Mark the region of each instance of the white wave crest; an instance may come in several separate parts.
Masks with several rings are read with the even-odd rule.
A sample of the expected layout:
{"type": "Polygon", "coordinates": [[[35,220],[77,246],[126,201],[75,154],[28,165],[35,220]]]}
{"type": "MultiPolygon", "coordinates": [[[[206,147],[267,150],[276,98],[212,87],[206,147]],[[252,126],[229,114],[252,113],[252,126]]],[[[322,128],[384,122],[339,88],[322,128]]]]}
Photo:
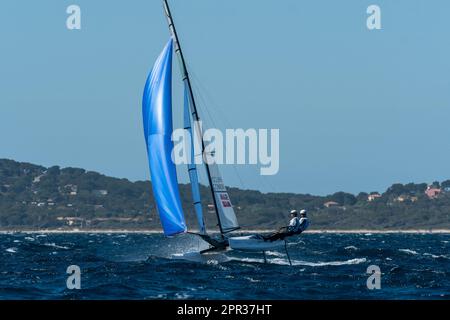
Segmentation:
{"type": "Polygon", "coordinates": [[[262,281],[261,280],[250,278],[252,277],[245,277],[244,279],[248,280],[253,283],[258,282],[262,281]]]}
{"type": "Polygon", "coordinates": [[[354,258],[356,259],[352,259],[344,261],[339,261],[321,262],[317,262],[297,261],[293,261],[293,265],[303,265],[315,267],[326,266],[336,266],[349,265],[353,265],[363,263],[364,263],[368,260],[365,258],[354,258]]]}
{"type": "Polygon", "coordinates": [[[234,257],[230,259],[233,261],[245,262],[254,263],[264,263],[264,259],[248,258],[234,258],[234,257]]]}
{"type": "Polygon", "coordinates": [[[55,248],[59,249],[63,249],[67,250],[71,248],[65,246],[61,246],[54,243],[45,243],[42,245],[55,248]]]}
{"type": "Polygon", "coordinates": [[[449,257],[445,255],[437,255],[429,253],[425,253],[422,255],[426,256],[430,256],[435,259],[440,258],[449,259],[449,257]]]}
{"type": "MultiPolygon", "coordinates": [[[[312,267],[331,266],[352,265],[366,262],[368,260],[365,258],[357,258],[344,261],[317,262],[312,262],[296,260],[291,260],[293,266],[310,266],[312,267]]],[[[267,259],[267,264],[289,265],[288,259],[275,258],[273,259],[267,259]]],[[[233,258],[233,260],[244,262],[249,262],[264,263],[264,259],[245,258],[241,259],[233,258]]]]}
{"type": "Polygon", "coordinates": [[[284,253],[279,252],[275,251],[267,251],[266,254],[267,255],[279,257],[283,257],[287,255],[284,253]]]}
{"type": "Polygon", "coordinates": [[[183,253],[173,254],[171,257],[172,259],[185,260],[196,262],[204,263],[212,265],[217,265],[221,263],[226,262],[230,260],[225,254],[218,254],[214,253],[206,254],[201,254],[198,252],[186,252],[188,253],[183,253]]]}
{"type": "Polygon", "coordinates": [[[410,249],[399,249],[399,251],[410,254],[415,255],[416,255],[419,253],[415,251],[410,249]]]}
{"type": "Polygon", "coordinates": [[[175,299],[184,300],[191,298],[192,296],[185,293],[176,293],[175,295],[175,299]]]}

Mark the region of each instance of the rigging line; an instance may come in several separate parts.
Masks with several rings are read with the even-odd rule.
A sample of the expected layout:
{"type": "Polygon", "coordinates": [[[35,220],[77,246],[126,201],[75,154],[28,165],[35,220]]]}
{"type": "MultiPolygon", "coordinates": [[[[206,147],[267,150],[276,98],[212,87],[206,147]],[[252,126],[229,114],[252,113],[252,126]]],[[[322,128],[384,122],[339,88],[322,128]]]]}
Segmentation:
{"type": "MultiPolygon", "coordinates": [[[[231,130],[232,126],[228,119],[221,109],[217,107],[218,105],[214,103],[213,99],[196,75],[193,72],[193,76],[194,80],[193,82],[196,88],[196,92],[198,93],[201,100],[203,104],[210,106],[211,106],[216,110],[217,110],[222,114],[221,119],[225,121],[227,126],[228,126],[231,130]],[[204,96],[206,95],[207,97],[204,96]]],[[[239,174],[235,165],[233,168],[241,183],[241,186],[244,187],[244,184],[242,178],[239,174]]],[[[208,115],[210,116],[212,122],[215,124],[214,116],[208,111],[208,115]]]]}
{"type": "Polygon", "coordinates": [[[208,123],[204,118],[203,121],[205,121],[206,127],[213,128],[217,128],[217,126],[211,113],[210,112],[208,107],[206,107],[207,105],[206,101],[203,96],[200,89],[195,82],[191,82],[195,90],[195,94],[198,102],[200,99],[200,103],[197,102],[198,106],[198,107],[202,113],[202,114],[206,114],[209,119],[210,123],[209,125],[208,123]]]}
{"type": "MultiPolygon", "coordinates": [[[[232,128],[232,126],[226,115],[218,104],[214,102],[214,99],[206,87],[199,78],[194,71],[191,71],[192,78],[195,85],[199,94],[201,94],[201,99],[205,104],[205,98],[202,93],[203,92],[211,102],[208,101],[206,102],[208,106],[212,106],[216,110],[217,110],[221,113],[221,117],[226,123],[229,128],[232,128]]],[[[272,190],[276,192],[278,190],[274,186],[261,177],[261,175],[257,174],[260,180],[268,190],[272,190]]],[[[236,166],[233,166],[233,170],[238,178],[241,184],[241,188],[245,189],[247,187],[237,169],[236,166]]],[[[211,118],[214,118],[211,116],[210,114],[211,118]]]]}
{"type": "MultiPolygon", "coordinates": [[[[216,128],[217,128],[216,122],[214,119],[213,115],[211,114],[206,106],[208,105],[209,106],[210,105],[206,100],[202,93],[203,90],[197,85],[196,80],[192,83],[196,90],[195,91],[197,96],[200,100],[200,102],[198,106],[200,110],[206,110],[206,113],[210,119],[215,129],[216,128]]],[[[233,165],[233,170],[238,178],[241,189],[245,189],[245,185],[242,179],[237,170],[236,166],[233,165]]]]}
{"type": "MultiPolygon", "coordinates": [[[[191,81],[191,85],[194,90],[194,96],[197,102],[196,104],[198,109],[200,109],[201,112],[202,110],[202,114],[206,114],[210,119],[209,119],[213,124],[215,126],[214,122],[208,108],[204,108],[202,104],[206,104],[206,101],[203,96],[201,92],[202,91],[200,87],[198,86],[197,81],[193,81],[193,77],[192,76],[194,72],[192,68],[189,68],[189,75],[191,75],[191,81]],[[199,102],[198,100],[200,100],[200,104],[199,102]]],[[[206,120],[203,117],[202,120],[205,124],[208,124],[206,120]]]]}
{"type": "Polygon", "coordinates": [[[241,190],[242,189],[246,189],[246,187],[243,181],[243,180],[237,170],[236,166],[232,166],[233,168],[233,170],[237,176],[240,183],[241,190]]]}
{"type": "MultiPolygon", "coordinates": [[[[216,128],[216,122],[213,115],[209,111],[209,106],[216,110],[221,114],[221,118],[226,124],[230,129],[232,126],[226,115],[223,111],[221,107],[215,102],[213,97],[205,86],[200,79],[193,70],[190,70],[191,82],[195,87],[196,96],[201,100],[201,104],[199,104],[200,110],[206,110],[206,113],[212,123],[216,128]],[[208,106],[208,108],[203,106],[203,105],[208,106]]],[[[231,166],[233,167],[233,171],[239,181],[240,187],[245,190],[248,186],[245,184],[241,174],[236,166],[231,166]]],[[[277,190],[273,185],[269,183],[258,174],[260,180],[267,189],[275,191],[277,190]]]]}
{"type": "MultiPolygon", "coordinates": [[[[191,71],[193,82],[196,88],[196,92],[198,93],[201,100],[203,104],[210,106],[217,110],[222,114],[222,118],[226,123],[229,128],[232,128],[232,126],[223,110],[215,103],[213,98],[211,94],[209,93],[207,89],[202,83],[195,73],[195,72],[191,71]],[[207,101],[208,97],[211,102],[207,101]],[[207,96],[206,99],[203,93],[207,96]]],[[[259,179],[262,183],[268,190],[272,190],[277,193],[277,188],[265,179],[258,173],[259,179]]],[[[237,167],[233,165],[233,170],[241,184],[241,188],[245,189],[247,187],[238,171],[237,167]]],[[[214,124],[214,118],[212,114],[208,112],[209,117],[211,118],[214,124]]]]}
{"type": "MultiPolygon", "coordinates": [[[[194,82],[191,81],[191,85],[193,89],[196,102],[197,110],[202,116],[201,120],[203,124],[201,130],[201,131],[202,136],[207,128],[215,127],[214,122],[207,108],[203,108],[203,101],[202,97],[199,93],[198,87],[196,86],[194,82]],[[210,126],[212,122],[213,126],[210,126]]],[[[202,150],[199,154],[194,154],[194,158],[200,157],[202,160],[203,167],[206,168],[205,164],[203,161],[203,156],[204,154],[202,150]]],[[[200,175],[199,174],[199,179],[205,177],[200,173],[204,173],[201,171],[197,170],[197,171],[200,175]]]]}
{"type": "MultiPolygon", "coordinates": [[[[199,87],[197,86],[195,82],[191,80],[191,85],[193,92],[194,97],[196,101],[197,112],[202,115],[201,120],[203,124],[201,130],[201,131],[202,136],[207,128],[216,127],[213,119],[208,109],[203,107],[204,101],[203,96],[201,95],[199,87]],[[212,122],[212,127],[211,125],[212,122]]],[[[194,154],[194,158],[199,156],[203,158],[203,152],[202,150],[200,154],[194,154]]],[[[189,68],[189,74],[190,76],[192,72],[192,68],[189,68]]],[[[195,118],[192,120],[195,121],[195,118]]],[[[186,62],[186,66],[187,68],[187,64],[186,62]]],[[[200,171],[196,171],[199,172],[200,174],[200,171]]]]}
{"type": "Polygon", "coordinates": [[[202,93],[203,91],[205,95],[208,100],[208,105],[210,105],[211,106],[221,114],[221,118],[225,121],[227,126],[230,128],[232,128],[231,122],[229,120],[226,114],[222,109],[223,109],[223,107],[216,103],[215,100],[207,88],[196,74],[193,71],[192,76],[193,79],[202,93]]]}
{"type": "Polygon", "coordinates": [[[265,179],[259,174],[258,175],[259,177],[262,182],[265,186],[266,187],[269,189],[267,190],[272,190],[267,192],[278,192],[278,190],[275,186],[275,185],[272,184],[265,179]]]}
{"type": "MultiPolygon", "coordinates": [[[[206,109],[209,117],[215,128],[216,127],[217,127],[213,116],[209,111],[207,107],[203,108],[203,105],[210,105],[206,100],[202,93],[203,90],[197,85],[196,81],[194,81],[193,84],[196,90],[196,92],[200,100],[199,108],[202,110],[206,109]]],[[[240,174],[239,174],[235,165],[232,166],[233,170],[233,171],[236,175],[239,181],[241,189],[245,189],[246,187],[240,174]]],[[[225,117],[224,119],[226,121],[227,121],[225,117]]]]}

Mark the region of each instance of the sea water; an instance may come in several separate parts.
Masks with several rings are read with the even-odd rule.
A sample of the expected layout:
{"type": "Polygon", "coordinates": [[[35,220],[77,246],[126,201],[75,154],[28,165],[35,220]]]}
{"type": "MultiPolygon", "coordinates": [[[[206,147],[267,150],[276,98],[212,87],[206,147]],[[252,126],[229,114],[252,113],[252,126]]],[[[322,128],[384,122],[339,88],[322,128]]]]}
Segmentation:
{"type": "Polygon", "coordinates": [[[227,259],[208,259],[198,262],[178,258],[205,247],[204,243],[194,236],[182,236],[169,239],[157,234],[80,233],[76,234],[15,233],[0,235],[0,299],[450,299],[450,234],[305,234],[288,244],[288,250],[292,263],[291,267],[284,250],[267,252],[267,263],[265,264],[262,254],[227,251],[221,255],[227,259]],[[380,267],[380,289],[369,289],[367,268],[373,265],[380,267]],[[80,289],[68,289],[67,280],[72,275],[67,273],[67,268],[72,265],[79,266],[80,289]]]}

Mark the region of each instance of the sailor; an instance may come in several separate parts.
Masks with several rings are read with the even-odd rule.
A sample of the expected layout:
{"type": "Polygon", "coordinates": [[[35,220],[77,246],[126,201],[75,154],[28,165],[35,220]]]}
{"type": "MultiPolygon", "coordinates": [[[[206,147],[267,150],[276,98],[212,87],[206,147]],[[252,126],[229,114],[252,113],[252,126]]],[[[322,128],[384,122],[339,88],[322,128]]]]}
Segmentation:
{"type": "Polygon", "coordinates": [[[307,211],[306,209],[302,209],[300,212],[299,226],[297,232],[299,234],[306,230],[309,226],[309,220],[307,217],[307,211]]]}
{"type": "Polygon", "coordinates": [[[301,218],[299,220],[297,210],[291,210],[290,215],[291,219],[288,226],[280,228],[278,231],[268,236],[265,236],[264,239],[266,241],[274,241],[279,239],[282,240],[286,237],[302,233],[304,231],[309,227],[309,221],[307,217],[307,211],[304,209],[300,211],[301,218]]]}

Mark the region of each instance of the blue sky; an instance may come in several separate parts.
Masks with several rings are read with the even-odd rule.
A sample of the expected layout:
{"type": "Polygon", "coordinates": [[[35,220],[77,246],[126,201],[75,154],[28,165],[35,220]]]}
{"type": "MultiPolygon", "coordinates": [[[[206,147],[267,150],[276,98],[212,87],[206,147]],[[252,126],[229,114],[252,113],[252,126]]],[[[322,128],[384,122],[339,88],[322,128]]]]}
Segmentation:
{"type": "MultiPolygon", "coordinates": [[[[351,192],[383,190],[394,182],[428,182],[450,178],[450,125],[450,24],[448,20],[450,2],[442,0],[426,1],[378,1],[350,0],[340,1],[256,0],[202,1],[171,0],[172,10],[195,86],[200,89],[207,103],[201,105],[205,121],[220,128],[280,128],[280,170],[277,175],[261,177],[257,166],[222,167],[227,185],[265,191],[325,194],[341,190],[351,192]],[[382,12],[382,30],[370,31],[366,28],[366,8],[371,4],[380,5],[382,12]]],[[[0,157],[46,165],[75,166],[133,180],[149,178],[141,121],[141,96],[146,76],[169,36],[160,1],[61,1],[51,0],[34,1],[3,1],[0,16],[1,59],[0,64],[0,157]],[[66,30],[66,7],[77,3],[82,9],[82,31],[66,30]]],[[[181,107],[181,86],[177,80],[174,89],[176,106],[181,107]]],[[[182,111],[176,113],[175,123],[181,125],[182,111]]],[[[175,64],[174,79],[179,79],[178,68],[175,64]]]]}

